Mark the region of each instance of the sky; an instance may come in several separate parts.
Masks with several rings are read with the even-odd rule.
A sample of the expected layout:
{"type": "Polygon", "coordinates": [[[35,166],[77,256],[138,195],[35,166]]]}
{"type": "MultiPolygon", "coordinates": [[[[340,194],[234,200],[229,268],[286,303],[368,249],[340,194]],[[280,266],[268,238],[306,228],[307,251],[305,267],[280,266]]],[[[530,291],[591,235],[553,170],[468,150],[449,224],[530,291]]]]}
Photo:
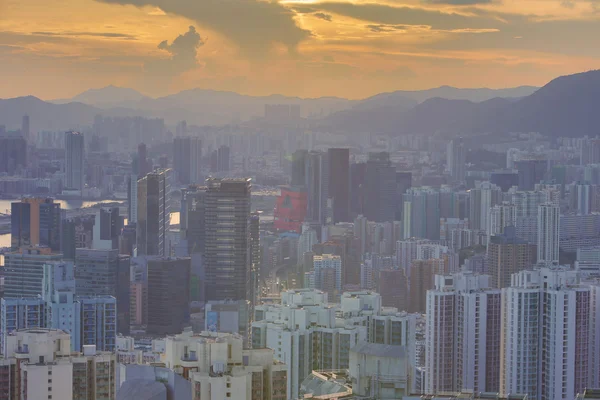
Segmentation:
{"type": "Polygon", "coordinates": [[[144,0],[0,0],[0,98],[33,95],[43,99],[69,98],[88,89],[113,85],[133,88],[149,96],[157,97],[192,88],[234,91],[252,95],[280,94],[304,97],[336,96],[350,98],[363,98],[381,92],[422,89],[440,86],[503,88],[524,85],[543,85],[557,76],[600,68],[600,0],[144,0]]]}

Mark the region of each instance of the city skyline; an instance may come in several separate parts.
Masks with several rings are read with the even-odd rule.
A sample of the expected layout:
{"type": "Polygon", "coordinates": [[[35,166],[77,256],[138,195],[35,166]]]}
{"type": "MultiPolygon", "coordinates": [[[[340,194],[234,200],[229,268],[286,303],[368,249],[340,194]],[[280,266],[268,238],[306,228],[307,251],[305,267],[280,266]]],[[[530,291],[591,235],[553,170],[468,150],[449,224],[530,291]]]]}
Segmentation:
{"type": "Polygon", "coordinates": [[[255,95],[281,94],[305,97],[334,96],[360,98],[391,90],[414,90],[441,86],[502,88],[529,85],[541,86],[556,76],[600,67],[600,55],[593,38],[600,34],[596,2],[589,1],[559,0],[454,1],[450,0],[358,1],[280,1],[242,0],[202,3],[156,0],[65,0],[50,9],[40,0],[29,0],[24,2],[3,2],[0,6],[0,73],[12,82],[0,92],[2,98],[33,94],[43,99],[69,98],[88,89],[114,85],[133,88],[152,96],[164,95],[191,88],[226,90],[255,95]],[[72,16],[67,22],[62,16],[66,13],[72,16]],[[46,79],[50,70],[53,80],[46,79]]]}

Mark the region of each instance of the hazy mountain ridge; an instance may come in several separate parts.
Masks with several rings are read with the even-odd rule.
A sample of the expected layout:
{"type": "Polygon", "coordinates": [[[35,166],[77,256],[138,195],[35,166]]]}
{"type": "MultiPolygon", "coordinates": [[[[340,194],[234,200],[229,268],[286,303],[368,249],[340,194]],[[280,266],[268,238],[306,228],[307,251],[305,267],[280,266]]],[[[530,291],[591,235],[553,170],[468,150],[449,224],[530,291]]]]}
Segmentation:
{"type": "Polygon", "coordinates": [[[600,124],[596,109],[600,101],[600,71],[596,70],[557,78],[540,89],[525,87],[498,90],[486,89],[460,89],[445,87],[425,91],[384,93],[359,101],[332,97],[308,99],[278,95],[264,96],[247,96],[236,93],[194,89],[155,99],[125,88],[108,87],[104,89],[88,91],[73,98],[97,104],[93,105],[76,102],[61,104],[45,102],[32,96],[0,100],[0,123],[11,129],[19,126],[23,114],[31,115],[33,130],[64,130],[92,124],[94,115],[162,117],[171,125],[184,118],[191,125],[224,125],[232,122],[254,120],[259,124],[264,113],[264,104],[299,104],[305,115],[310,115],[313,128],[342,133],[371,133],[392,135],[405,134],[464,134],[522,132],[536,132],[556,136],[597,135],[600,124]],[[422,101],[418,100],[434,93],[446,93],[450,98],[476,94],[481,98],[499,93],[507,97],[496,96],[479,102],[466,99],[433,97],[422,101]],[[525,91],[534,91],[525,97],[517,96],[525,91]]]}

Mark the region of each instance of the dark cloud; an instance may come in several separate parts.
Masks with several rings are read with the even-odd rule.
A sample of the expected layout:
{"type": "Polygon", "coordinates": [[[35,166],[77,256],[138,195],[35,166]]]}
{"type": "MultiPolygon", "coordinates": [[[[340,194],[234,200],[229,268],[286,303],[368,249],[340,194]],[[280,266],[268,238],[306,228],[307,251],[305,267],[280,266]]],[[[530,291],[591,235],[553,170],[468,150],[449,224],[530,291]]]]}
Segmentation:
{"type": "Polygon", "coordinates": [[[40,36],[63,37],[91,37],[114,38],[118,38],[122,39],[135,40],[136,36],[128,34],[123,33],[105,32],[53,32],[41,31],[37,31],[30,34],[40,36]]]}
{"type": "Polygon", "coordinates": [[[205,44],[200,35],[193,26],[190,26],[187,33],[179,35],[170,45],[166,39],[158,45],[158,48],[167,52],[172,56],[168,59],[162,59],[150,61],[145,64],[145,70],[152,75],[176,75],[180,73],[194,68],[198,65],[196,57],[198,48],[205,44]]]}
{"type": "Polygon", "coordinates": [[[450,13],[434,10],[401,6],[393,6],[373,3],[367,4],[362,4],[331,2],[318,3],[318,8],[322,11],[345,16],[360,20],[372,22],[377,24],[396,25],[404,24],[407,25],[426,25],[430,26],[434,29],[443,29],[447,30],[456,29],[465,29],[470,28],[474,29],[493,28],[502,23],[496,15],[486,15],[485,12],[480,13],[476,9],[474,12],[479,14],[469,16],[457,13],[450,13]]]}
{"type": "Polygon", "coordinates": [[[152,6],[157,7],[167,13],[179,15],[194,20],[200,25],[220,33],[236,43],[248,58],[258,58],[266,56],[274,43],[281,43],[291,51],[295,51],[300,42],[310,37],[311,33],[297,26],[293,18],[295,13],[290,9],[276,1],[250,0],[98,0],[106,3],[139,6],[152,6]]]}
{"type": "Polygon", "coordinates": [[[457,6],[464,5],[470,5],[485,4],[496,3],[500,1],[494,0],[422,0],[423,3],[432,4],[438,4],[459,5],[457,6]]]}
{"type": "Polygon", "coordinates": [[[312,14],[316,17],[323,20],[330,22],[332,21],[332,16],[329,14],[324,13],[320,12],[316,12],[318,13],[312,14]]]}
{"type": "Polygon", "coordinates": [[[405,25],[390,25],[380,24],[376,25],[370,24],[372,25],[366,25],[366,28],[373,32],[377,33],[386,32],[402,31],[407,30],[408,27],[405,25]]]}

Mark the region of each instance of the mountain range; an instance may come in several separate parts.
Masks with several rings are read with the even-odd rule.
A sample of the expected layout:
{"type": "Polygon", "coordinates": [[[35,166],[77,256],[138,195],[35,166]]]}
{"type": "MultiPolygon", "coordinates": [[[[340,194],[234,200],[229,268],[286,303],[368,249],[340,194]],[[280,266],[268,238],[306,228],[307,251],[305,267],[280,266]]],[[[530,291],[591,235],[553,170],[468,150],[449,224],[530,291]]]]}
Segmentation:
{"type": "Polygon", "coordinates": [[[506,89],[463,89],[446,86],[420,91],[398,91],[380,94],[361,100],[352,100],[334,97],[308,99],[278,95],[264,96],[251,96],[230,92],[195,89],[188,90],[164,97],[154,98],[142,94],[132,89],[112,86],[89,90],[70,99],[43,101],[32,96],[0,100],[0,123],[13,130],[20,125],[21,115],[30,115],[32,130],[56,130],[75,129],[92,124],[95,115],[161,117],[171,126],[183,119],[190,125],[221,125],[251,121],[260,124],[265,104],[298,104],[313,128],[343,133],[371,133],[392,135],[412,133],[421,134],[463,134],[521,132],[536,132],[556,136],[597,135],[600,119],[595,111],[600,101],[600,70],[556,78],[541,88],[528,86],[506,89]]]}

